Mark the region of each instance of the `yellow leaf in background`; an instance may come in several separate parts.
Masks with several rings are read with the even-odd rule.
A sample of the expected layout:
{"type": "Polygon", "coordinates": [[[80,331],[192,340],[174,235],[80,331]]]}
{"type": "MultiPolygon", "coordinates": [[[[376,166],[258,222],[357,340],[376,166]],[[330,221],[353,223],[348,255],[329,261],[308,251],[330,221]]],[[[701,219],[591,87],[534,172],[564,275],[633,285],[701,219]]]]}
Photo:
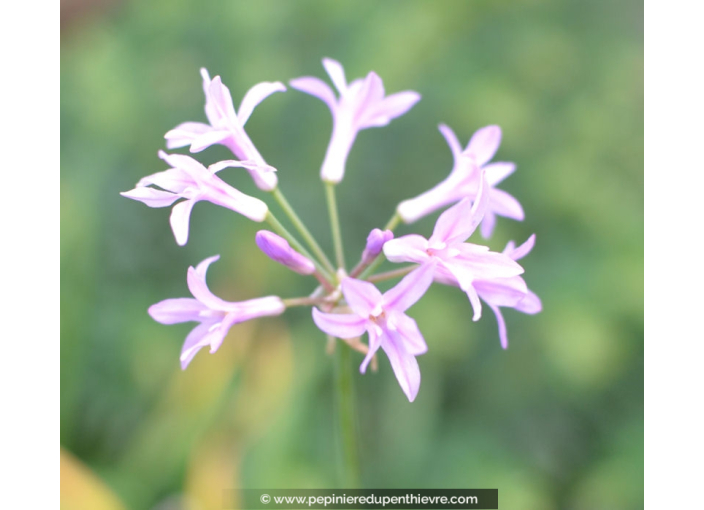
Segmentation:
{"type": "Polygon", "coordinates": [[[216,434],[194,449],[187,472],[185,487],[189,500],[194,502],[199,510],[221,510],[225,508],[240,508],[239,502],[234,500],[235,492],[232,488],[239,479],[241,456],[239,448],[231,434],[216,434]]]}
{"type": "Polygon", "coordinates": [[[126,508],[108,486],[87,466],[65,449],[61,448],[60,453],[60,509],[65,510],[122,510],[126,508]]]}

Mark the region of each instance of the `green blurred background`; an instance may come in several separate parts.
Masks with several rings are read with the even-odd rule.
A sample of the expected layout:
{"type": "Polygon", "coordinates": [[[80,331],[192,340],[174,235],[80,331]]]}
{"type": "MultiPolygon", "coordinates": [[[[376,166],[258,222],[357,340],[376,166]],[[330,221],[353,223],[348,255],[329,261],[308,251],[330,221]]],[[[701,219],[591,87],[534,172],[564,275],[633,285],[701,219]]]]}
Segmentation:
{"type": "MultiPolygon", "coordinates": [[[[368,231],[385,223],[398,202],[426,190],[449,174],[452,158],[436,124],[449,123],[464,144],[481,125],[500,124],[505,136],[497,159],[517,162],[518,170],[502,186],[521,201],[528,217],[522,223],[500,218],[491,248],[537,233],[537,247],[524,262],[527,284],[543,299],[544,313],[530,317],[507,309],[510,349],[502,352],[491,312],[473,324],[467,299],[457,288],[434,286],[412,311],[431,349],[420,361],[423,380],[417,401],[409,405],[383,357],[378,374],[355,375],[364,486],[382,488],[498,487],[502,509],[631,509],[643,506],[643,5],[638,1],[228,1],[62,1],[61,80],[61,443],[63,508],[222,509],[224,489],[235,487],[294,488],[339,487],[332,362],[306,308],[234,327],[217,355],[199,354],[186,372],[179,370],[179,349],[191,325],[162,326],[149,319],[146,307],[165,298],[187,296],[186,268],[217,252],[223,257],[210,270],[211,289],[227,300],[274,294],[292,298],[310,292],[313,283],[269,261],[252,242],[259,225],[205,202],[194,207],[189,245],[177,247],[168,225],[169,209],[153,209],[118,196],[143,176],[167,168],[156,156],[166,131],[182,121],[204,121],[200,66],[222,76],[238,104],[245,91],[256,82],[324,74],[320,61],[325,55],[342,61],[350,80],[375,69],[389,91],[417,90],[424,98],[412,111],[384,128],[362,131],[352,151],[338,196],[348,260],[358,260],[368,231]]],[[[332,248],[319,172],[331,127],[330,113],[320,101],[292,90],[263,101],[246,126],[266,161],[278,168],[281,188],[326,249],[332,248]]],[[[261,196],[243,171],[232,169],[221,174],[244,192],[261,196]]],[[[197,157],[206,164],[230,157],[225,148],[213,147],[197,157]]],[[[436,215],[396,232],[430,234],[436,215]]]]}

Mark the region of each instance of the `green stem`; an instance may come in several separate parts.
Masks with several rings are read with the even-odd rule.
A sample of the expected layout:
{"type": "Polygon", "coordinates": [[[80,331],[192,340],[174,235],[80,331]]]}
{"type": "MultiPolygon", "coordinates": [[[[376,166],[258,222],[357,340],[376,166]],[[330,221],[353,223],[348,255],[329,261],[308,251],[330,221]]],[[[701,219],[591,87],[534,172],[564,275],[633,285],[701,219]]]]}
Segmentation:
{"type": "Polygon", "coordinates": [[[337,402],[339,421],[340,438],[342,445],[344,472],[344,482],[345,488],[357,488],[359,484],[359,466],[357,452],[357,441],[355,421],[355,402],[351,354],[351,348],[343,342],[337,342],[335,355],[337,363],[336,370],[337,402]]]}
{"type": "Polygon", "coordinates": [[[394,212],[394,214],[384,228],[384,230],[389,230],[393,231],[398,225],[402,220],[402,219],[398,213],[399,212],[394,212]]]}
{"type": "Polygon", "coordinates": [[[313,236],[295,212],[282,193],[278,188],[276,188],[271,192],[274,198],[284,211],[296,229],[311,249],[329,272],[334,274],[335,270],[332,264],[313,236]]]}
{"type": "Polygon", "coordinates": [[[326,189],[326,195],[332,231],[334,246],[338,268],[345,270],[345,265],[344,254],[339,219],[335,193],[335,185],[332,183],[325,183],[326,189]]]}
{"type": "Polygon", "coordinates": [[[319,263],[306,249],[279,221],[270,210],[267,212],[266,220],[278,234],[285,238],[293,248],[312,261],[316,267],[317,271],[329,281],[334,281],[332,275],[325,269],[319,263]]]}
{"type": "Polygon", "coordinates": [[[381,264],[385,258],[381,253],[368,267],[357,276],[358,279],[364,280],[376,270],[381,264]]]}
{"type": "Polygon", "coordinates": [[[404,276],[419,266],[413,265],[399,269],[373,275],[366,278],[367,281],[372,282],[377,282],[400,277],[404,276]]]}

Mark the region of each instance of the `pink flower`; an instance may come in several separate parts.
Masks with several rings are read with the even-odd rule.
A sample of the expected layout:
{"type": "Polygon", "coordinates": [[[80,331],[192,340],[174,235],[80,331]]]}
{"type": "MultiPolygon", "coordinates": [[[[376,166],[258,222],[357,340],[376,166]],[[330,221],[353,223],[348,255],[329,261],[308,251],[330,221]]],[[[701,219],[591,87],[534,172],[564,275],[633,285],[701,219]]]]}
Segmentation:
{"type": "Polygon", "coordinates": [[[312,275],[316,270],[314,263],[309,259],[294,250],[285,239],[271,232],[262,230],[256,233],[255,239],[257,246],[271,259],[281,264],[302,275],[312,275]]]}
{"type": "Polygon", "coordinates": [[[266,163],[243,128],[255,107],[268,96],[277,91],[285,92],[286,88],[281,82],[262,82],[251,88],[245,95],[240,105],[239,112],[235,111],[229,88],[223,84],[221,78],[217,76],[211,80],[207,70],[203,68],[201,72],[206,100],[205,111],[209,124],[197,122],[184,122],[165,134],[168,149],[190,145],[190,152],[199,152],[214,144],[221,144],[227,147],[241,160],[251,164],[246,167],[259,189],[270,191],[276,188],[278,181],[276,174],[272,172],[273,168],[266,163]]]}
{"type": "Polygon", "coordinates": [[[482,220],[488,201],[488,194],[484,191],[486,187],[482,178],[477,198],[473,205],[467,197],[440,215],[430,240],[415,234],[403,236],[389,241],[384,245],[385,256],[392,262],[412,262],[423,264],[436,261],[435,280],[441,283],[457,285],[467,294],[474,310],[473,320],[478,320],[481,316],[481,305],[475,285],[476,280],[492,280],[498,278],[509,278],[523,273],[522,267],[506,254],[489,251],[488,247],[464,242],[471,235],[482,220]]]}
{"type": "Polygon", "coordinates": [[[370,264],[382,251],[384,244],[394,237],[393,232],[389,230],[382,231],[375,227],[368,236],[366,245],[362,255],[362,263],[366,265],[370,264]]]}
{"type": "Polygon", "coordinates": [[[405,223],[411,223],[440,208],[467,197],[474,201],[478,193],[480,179],[483,169],[488,186],[489,203],[481,227],[482,236],[487,239],[491,236],[496,220],[496,215],[504,216],[521,221],[524,219],[524,212],[520,204],[513,196],[495,187],[500,182],[515,171],[515,164],[508,162],[489,163],[498,149],[501,139],[501,129],[497,126],[488,126],[478,130],[471,138],[466,148],[463,150],[454,132],[446,125],[440,125],[439,128],[451,149],[454,160],[453,169],[447,178],[430,190],[414,198],[401,202],[396,210],[405,223]]]}
{"type": "Polygon", "coordinates": [[[415,356],[427,353],[427,346],[414,320],[405,314],[405,311],[421,298],[432,282],[434,264],[428,264],[417,269],[407,275],[393,288],[382,295],[376,287],[371,283],[351,278],[344,279],[341,285],[343,295],[352,311],[352,314],[337,314],[323,313],[314,307],[313,312],[314,323],[323,331],[338,338],[354,338],[360,336],[366,331],[369,335],[369,350],[359,369],[363,374],[376,351],[381,347],[388,357],[396,377],[403,391],[411,402],[416,398],[420,384],[420,370],[415,356]]]}
{"type": "MultiPolygon", "coordinates": [[[[542,311],[542,304],[537,295],[527,289],[525,282],[519,275],[509,278],[499,278],[491,280],[480,280],[473,282],[480,298],[486,302],[495,314],[497,320],[501,345],[504,349],[508,348],[508,342],[506,326],[500,307],[510,307],[527,314],[535,314],[542,311]]],[[[521,259],[531,251],[535,242],[535,234],[529,237],[527,241],[517,248],[512,241],[508,243],[503,253],[515,260],[521,259]]]]}
{"type": "Polygon", "coordinates": [[[196,160],[188,156],[176,154],[169,155],[159,150],[159,157],[173,167],[168,170],[156,173],[139,180],[135,189],[120,194],[125,197],[142,202],[151,207],[168,207],[181,198],[187,199],[173,206],[170,222],[177,243],[182,246],[186,244],[188,239],[190,213],[196,202],[204,200],[230,209],[258,222],[264,221],[268,212],[268,207],[263,201],[244,194],[229,185],[216,176],[215,172],[227,167],[240,167],[251,168],[248,163],[231,160],[216,163],[207,169],[196,160]],[[162,189],[148,187],[154,184],[162,189]]]}
{"type": "Polygon", "coordinates": [[[420,99],[420,95],[412,91],[399,92],[386,97],[382,80],[376,73],[370,72],[365,79],[357,79],[347,85],[344,70],[340,63],[325,57],[323,65],[340,95],[338,100],[330,87],[320,79],[313,77],[302,77],[289,81],[292,87],[321,99],[330,108],[333,118],[333,130],[331,138],[321,170],[321,177],[324,182],[338,183],[343,179],[347,157],[358,132],[362,129],[385,126],[393,119],[404,114],[420,99]]]}
{"type": "Polygon", "coordinates": [[[168,299],[152,305],[149,309],[149,313],[154,320],[163,324],[173,324],[185,322],[200,322],[188,335],[183,346],[180,358],[182,369],[185,369],[196,354],[202,347],[210,346],[211,354],[218,350],[229,330],[234,325],[258,317],[280,315],[286,308],[281,299],[275,296],[271,296],[240,302],[227,302],[212,294],[206,283],[206,273],[210,264],[219,259],[217,255],[204,260],[195,268],[189,267],[187,275],[188,286],[194,298],[186,298],[168,299]]]}

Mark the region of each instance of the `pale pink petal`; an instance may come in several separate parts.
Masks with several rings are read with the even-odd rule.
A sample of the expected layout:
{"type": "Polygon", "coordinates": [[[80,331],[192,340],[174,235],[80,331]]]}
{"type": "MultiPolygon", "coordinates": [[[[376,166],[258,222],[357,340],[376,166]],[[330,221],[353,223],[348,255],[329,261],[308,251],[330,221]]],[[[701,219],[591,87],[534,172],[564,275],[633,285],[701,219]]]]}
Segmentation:
{"type": "Polygon", "coordinates": [[[381,337],[379,332],[380,328],[375,324],[374,324],[367,328],[369,340],[368,351],[360,367],[360,373],[364,374],[370,362],[378,350],[381,346],[381,337]]]}
{"type": "Polygon", "coordinates": [[[148,187],[138,187],[134,189],[126,192],[121,192],[120,195],[135,200],[142,202],[152,208],[166,207],[172,204],[181,197],[177,194],[172,193],[148,187]]]}
{"type": "Polygon", "coordinates": [[[328,58],[324,58],[322,62],[325,69],[338,91],[341,95],[345,93],[347,87],[344,70],[341,64],[335,60],[328,58]]]}
{"type": "Polygon", "coordinates": [[[523,209],[520,203],[513,196],[502,190],[494,188],[490,189],[490,201],[489,208],[494,212],[499,215],[522,221],[525,217],[523,209]]]}
{"type": "Polygon", "coordinates": [[[513,308],[523,313],[530,314],[534,314],[538,313],[542,311],[542,304],[540,298],[535,294],[529,290],[525,297],[513,308]]]}
{"type": "Polygon", "coordinates": [[[232,136],[231,132],[224,130],[219,130],[213,129],[197,137],[193,140],[189,149],[191,153],[198,153],[211,146],[222,142],[232,136]]]}
{"type": "Polygon", "coordinates": [[[476,280],[473,284],[479,295],[483,300],[492,305],[507,307],[512,307],[516,305],[525,298],[528,292],[525,282],[520,276],[515,276],[508,278],[499,278],[491,280],[476,280]]]}
{"type": "Polygon", "coordinates": [[[365,331],[366,319],[354,314],[338,314],[324,313],[313,307],[312,312],[314,322],[319,329],[332,336],[345,339],[353,338],[361,336],[365,331]]]}
{"type": "Polygon", "coordinates": [[[383,299],[382,295],[379,291],[372,283],[352,278],[345,278],[342,282],[341,286],[343,294],[347,303],[354,312],[361,317],[368,318],[374,312],[377,314],[382,311],[376,309],[380,307],[383,299]]]}
{"type": "Polygon", "coordinates": [[[498,149],[501,141],[501,130],[499,126],[491,125],[480,129],[474,133],[467,146],[465,153],[472,156],[480,167],[490,161],[498,149]]]}
{"type": "Polygon", "coordinates": [[[397,332],[401,337],[407,350],[412,354],[417,356],[426,353],[428,349],[427,345],[419,329],[415,320],[407,315],[402,313],[393,314],[393,320],[395,324],[397,332]]]}
{"type": "Polygon", "coordinates": [[[489,198],[488,193],[488,188],[483,177],[481,177],[478,193],[473,204],[469,198],[465,198],[441,214],[437,221],[432,235],[428,242],[431,247],[440,247],[443,245],[449,245],[463,241],[470,237],[483,218],[487,208],[489,198]]]}
{"type": "Polygon", "coordinates": [[[473,285],[475,278],[471,270],[465,266],[458,264],[454,260],[450,262],[445,261],[441,262],[442,266],[454,276],[459,286],[467,295],[474,311],[473,317],[473,321],[477,321],[481,316],[482,307],[479,296],[473,285]]]}
{"type": "Polygon", "coordinates": [[[181,170],[185,172],[194,179],[199,179],[210,174],[205,167],[195,159],[193,157],[182,154],[169,154],[162,151],[158,151],[159,158],[163,160],[175,169],[181,170]]]}
{"type": "Polygon", "coordinates": [[[494,186],[503,180],[514,172],[516,168],[515,163],[509,162],[494,162],[483,167],[487,182],[490,186],[494,186]]]}
{"type": "Polygon", "coordinates": [[[481,234],[484,239],[489,239],[492,234],[496,224],[496,215],[489,209],[485,214],[482,221],[480,230],[481,234]]]}
{"type": "Polygon", "coordinates": [[[398,338],[395,339],[385,334],[382,339],[382,348],[388,357],[395,375],[403,391],[406,395],[410,402],[414,401],[417,395],[419,388],[421,379],[419,367],[416,358],[399,342],[398,338]]]}
{"type": "Polygon", "coordinates": [[[206,282],[205,274],[209,265],[216,260],[218,256],[214,256],[204,260],[197,268],[189,267],[187,274],[187,281],[188,287],[193,296],[213,311],[214,310],[230,312],[238,304],[225,301],[213,294],[209,289],[206,282]]]}
{"type": "Polygon", "coordinates": [[[191,144],[195,138],[213,129],[210,125],[198,122],[184,122],[168,132],[163,136],[166,140],[166,145],[168,149],[183,147],[191,144]]]}
{"type": "Polygon", "coordinates": [[[208,322],[197,325],[188,335],[182,347],[180,358],[181,366],[182,370],[185,370],[193,358],[201,348],[210,344],[208,337],[209,330],[215,324],[212,322],[208,322]]]}
{"type": "Polygon", "coordinates": [[[508,349],[508,344],[507,331],[505,321],[499,307],[490,304],[489,306],[492,310],[496,316],[499,333],[500,341],[501,345],[503,349],[508,349]]]}
{"type": "Polygon", "coordinates": [[[465,243],[456,246],[460,253],[452,259],[453,264],[457,264],[464,267],[473,274],[475,279],[486,280],[491,280],[495,278],[506,278],[518,275],[524,272],[523,268],[510,257],[502,253],[487,251],[486,247],[469,243],[465,243]]]}
{"type": "Polygon", "coordinates": [[[277,172],[276,168],[269,165],[259,163],[253,160],[237,161],[239,160],[224,160],[208,166],[209,171],[214,174],[226,168],[244,168],[248,170],[254,170],[258,172],[268,173],[269,172],[277,172]]]}
{"type": "Polygon", "coordinates": [[[456,135],[452,129],[448,126],[444,124],[440,124],[438,127],[441,133],[446,140],[451,150],[454,159],[457,160],[462,152],[462,147],[456,135]]]}
{"type": "Polygon", "coordinates": [[[223,84],[220,76],[217,76],[211,80],[209,89],[214,106],[221,117],[227,119],[232,122],[238,122],[238,119],[236,115],[231,94],[228,87],[223,84]]]}
{"type": "Polygon", "coordinates": [[[192,298],[177,298],[175,299],[166,299],[149,307],[148,312],[151,317],[156,321],[162,324],[173,324],[193,321],[202,322],[201,312],[209,309],[206,306],[197,300],[192,298]]]}
{"type": "Polygon", "coordinates": [[[431,262],[422,265],[407,275],[395,286],[383,295],[384,305],[385,309],[399,312],[403,312],[409,308],[419,300],[425,293],[432,283],[435,269],[435,263],[431,262]]]}
{"type": "Polygon", "coordinates": [[[210,265],[215,262],[219,260],[220,256],[219,255],[215,255],[205,259],[198,264],[195,268],[195,272],[197,276],[205,282],[206,280],[207,271],[210,265]]]}
{"type": "Polygon", "coordinates": [[[318,98],[327,104],[334,117],[337,109],[337,99],[331,88],[324,82],[318,78],[312,77],[301,77],[289,81],[291,87],[300,91],[311,95],[318,98]]]}
{"type": "Polygon", "coordinates": [[[189,222],[191,211],[197,200],[185,200],[175,205],[170,216],[170,222],[174,236],[178,245],[183,246],[187,243],[189,232],[189,222]]]}
{"type": "Polygon", "coordinates": [[[183,192],[186,188],[193,187],[197,187],[197,182],[186,172],[178,168],[172,168],[167,170],[150,175],[143,178],[137,183],[137,187],[143,187],[151,185],[155,185],[174,193],[179,194],[183,192]]]}
{"type": "Polygon", "coordinates": [[[384,254],[389,261],[397,263],[402,262],[411,262],[422,263],[430,259],[430,257],[427,252],[428,246],[428,241],[420,235],[412,234],[390,240],[385,243],[383,247],[384,254]]]}
{"type": "Polygon", "coordinates": [[[280,82],[262,82],[252,87],[245,95],[240,105],[237,115],[241,126],[244,126],[251,114],[254,108],[261,102],[270,95],[276,92],[286,92],[286,87],[280,82]]]}
{"type": "Polygon", "coordinates": [[[519,260],[529,254],[532,250],[535,244],[536,235],[532,234],[523,244],[516,248],[514,242],[510,240],[503,252],[509,256],[514,260],[519,260]]]}
{"type": "Polygon", "coordinates": [[[375,116],[385,118],[387,123],[391,120],[400,116],[408,112],[421,98],[419,93],[412,91],[404,91],[390,95],[382,100],[380,105],[375,108],[375,116]]]}

